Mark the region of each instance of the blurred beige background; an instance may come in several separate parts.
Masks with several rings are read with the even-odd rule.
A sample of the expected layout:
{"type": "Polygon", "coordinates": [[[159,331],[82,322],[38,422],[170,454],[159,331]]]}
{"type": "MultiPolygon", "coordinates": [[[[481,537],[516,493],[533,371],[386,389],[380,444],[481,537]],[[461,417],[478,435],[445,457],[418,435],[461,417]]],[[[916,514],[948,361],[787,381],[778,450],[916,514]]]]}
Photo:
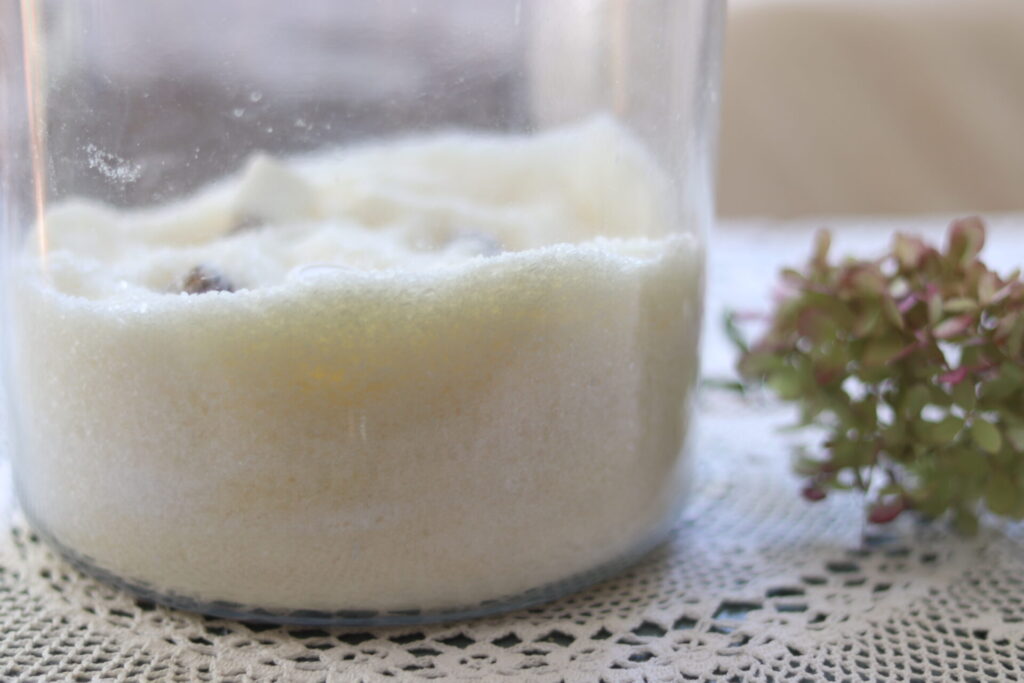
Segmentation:
{"type": "MultiPolygon", "coordinates": [[[[725,43],[718,174],[718,207],[721,217],[791,218],[800,216],[1024,211],[1024,0],[730,0],[725,43]]],[[[120,101],[117,125],[131,132],[143,124],[175,149],[181,130],[210,132],[201,140],[210,178],[238,165],[227,149],[229,136],[245,136],[262,149],[277,150],[278,134],[297,114],[279,104],[260,111],[247,92],[293,96],[309,126],[331,126],[352,138],[404,125],[383,115],[375,103],[428,90],[438,119],[470,126],[506,115],[510,129],[525,123],[530,112],[514,112],[501,102],[522,101],[527,88],[534,88],[549,102],[532,102],[533,115],[552,122],[574,112],[562,83],[571,81],[585,95],[580,76],[596,73],[589,62],[601,31],[590,26],[533,37],[551,48],[530,75],[502,65],[518,61],[527,32],[518,19],[516,0],[452,0],[435,4],[462,18],[461,24],[436,23],[434,13],[394,14],[394,43],[417,60],[379,54],[381,42],[359,32],[360,25],[388,7],[373,0],[343,3],[307,0],[298,5],[262,0],[223,0],[216,5],[224,14],[251,18],[244,28],[200,21],[195,32],[167,31],[142,60],[123,60],[118,39],[175,25],[191,5],[179,2],[88,4],[104,11],[94,18],[106,31],[87,51],[97,68],[118,81],[73,79],[78,121],[74,135],[93,135],[87,116],[97,114],[97,128],[112,125],[104,109],[89,102],[120,101]],[[448,78],[449,68],[425,45],[408,38],[433,22],[438,41],[455,45],[475,65],[478,77],[451,89],[424,86],[448,78]],[[209,82],[211,64],[218,64],[244,33],[255,31],[269,49],[237,64],[237,94],[209,82]],[[163,97],[128,101],[125,89],[137,79],[160,77],[163,97]],[[270,58],[276,36],[307,35],[307,39],[290,43],[288,60],[270,58]],[[234,97],[247,116],[225,122],[219,98],[234,97]],[[337,95],[329,106],[309,108],[297,94],[308,91],[321,97],[337,95]],[[340,23],[317,20],[340,13],[346,15],[350,32],[330,32],[340,23]],[[367,59],[386,66],[371,79],[365,77],[367,59]]],[[[552,0],[551,11],[606,2],[638,16],[653,6],[641,0],[552,0]]],[[[158,174],[151,181],[181,193],[207,179],[191,167],[179,188],[158,174]]],[[[54,173],[85,175],[71,158],[54,173]]],[[[644,106],[653,109],[666,93],[651,89],[644,106]]],[[[60,53],[51,55],[51,71],[61,71],[60,53]]],[[[155,191],[142,180],[138,190],[147,196],[155,191]]]]}
{"type": "Polygon", "coordinates": [[[749,216],[791,217],[812,215],[1024,211],[1024,4],[1022,0],[731,0],[726,41],[718,181],[719,213],[724,217],[749,216]]]}

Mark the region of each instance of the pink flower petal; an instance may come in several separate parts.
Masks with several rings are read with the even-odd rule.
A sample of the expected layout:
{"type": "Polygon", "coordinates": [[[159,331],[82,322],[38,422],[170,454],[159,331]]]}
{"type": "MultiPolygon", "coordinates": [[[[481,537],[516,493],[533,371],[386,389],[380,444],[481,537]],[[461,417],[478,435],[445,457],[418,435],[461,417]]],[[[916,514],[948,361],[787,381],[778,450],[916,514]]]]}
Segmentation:
{"type": "Polygon", "coordinates": [[[966,332],[972,325],[974,321],[973,315],[969,314],[962,315],[947,319],[936,325],[933,331],[933,336],[939,339],[950,339],[966,332]]]}
{"type": "Polygon", "coordinates": [[[871,507],[868,516],[869,522],[876,524],[884,524],[889,523],[896,519],[906,508],[905,502],[900,498],[894,501],[883,503],[877,503],[871,507]]]}
{"type": "Polygon", "coordinates": [[[962,366],[954,370],[941,374],[938,378],[940,382],[956,385],[965,379],[968,375],[970,371],[970,368],[966,366],[962,366]]]}

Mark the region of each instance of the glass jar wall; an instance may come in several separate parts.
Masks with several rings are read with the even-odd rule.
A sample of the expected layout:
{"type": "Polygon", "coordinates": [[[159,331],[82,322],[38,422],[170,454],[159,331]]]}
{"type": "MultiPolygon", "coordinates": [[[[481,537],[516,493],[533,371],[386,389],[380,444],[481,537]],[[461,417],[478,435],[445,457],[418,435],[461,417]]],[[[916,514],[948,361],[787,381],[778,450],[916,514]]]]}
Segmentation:
{"type": "Polygon", "coordinates": [[[684,500],[691,397],[696,377],[702,302],[704,236],[712,209],[710,180],[722,4],[716,0],[521,0],[400,0],[330,3],[85,0],[73,3],[24,1],[3,10],[3,200],[6,372],[17,495],[36,530],[81,567],[170,604],[224,615],[310,623],[396,623],[476,615],[555,597],[619,568],[662,539],[684,500]]]}

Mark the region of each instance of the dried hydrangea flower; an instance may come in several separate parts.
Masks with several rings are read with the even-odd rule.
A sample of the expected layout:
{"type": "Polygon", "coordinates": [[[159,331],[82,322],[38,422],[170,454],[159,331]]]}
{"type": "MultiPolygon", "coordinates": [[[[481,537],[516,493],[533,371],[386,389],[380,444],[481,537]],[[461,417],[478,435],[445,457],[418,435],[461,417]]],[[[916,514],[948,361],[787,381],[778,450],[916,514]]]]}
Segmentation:
{"type": "Polygon", "coordinates": [[[1024,519],[1024,292],[1019,270],[1001,277],[978,258],[985,241],[985,224],[973,217],[952,222],[944,250],[913,236],[895,234],[890,252],[875,260],[845,259],[838,263],[829,262],[829,233],[818,233],[810,262],[804,270],[787,269],[782,272],[783,295],[769,319],[767,332],[748,349],[732,318],[726,330],[742,350],[738,370],[746,383],[762,382],[784,400],[795,403],[801,411],[801,425],[824,427],[827,435],[817,456],[799,458],[795,469],[804,479],[803,496],[818,501],[831,491],[858,490],[868,497],[868,521],[885,524],[910,509],[932,519],[949,514],[960,531],[974,532],[981,506],[994,514],[1015,519],[1024,519]]]}

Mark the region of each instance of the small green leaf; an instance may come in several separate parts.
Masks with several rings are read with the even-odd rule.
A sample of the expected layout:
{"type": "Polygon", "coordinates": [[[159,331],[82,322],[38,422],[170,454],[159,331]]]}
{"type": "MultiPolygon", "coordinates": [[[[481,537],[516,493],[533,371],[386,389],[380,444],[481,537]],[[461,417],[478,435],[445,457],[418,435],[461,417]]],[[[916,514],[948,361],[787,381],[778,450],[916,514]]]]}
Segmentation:
{"type": "Polygon", "coordinates": [[[972,423],[970,427],[970,433],[972,438],[977,445],[985,451],[989,453],[996,453],[1001,450],[1003,439],[997,426],[980,418],[976,418],[972,423]]]}
{"type": "Polygon", "coordinates": [[[917,417],[920,413],[923,407],[929,403],[930,397],[930,393],[928,387],[923,384],[915,384],[906,393],[903,398],[901,407],[903,414],[907,417],[917,417]]]}
{"type": "Polygon", "coordinates": [[[973,410],[976,404],[976,389],[972,381],[966,380],[955,384],[952,389],[952,398],[954,403],[966,411],[973,410]]]}
{"type": "Polygon", "coordinates": [[[976,535],[979,527],[977,516],[969,510],[963,509],[957,509],[954,519],[954,527],[960,533],[966,536],[972,536],[976,535]]]}
{"type": "Polygon", "coordinates": [[[938,385],[930,385],[929,388],[930,398],[929,403],[944,408],[948,408],[953,405],[952,397],[947,393],[938,385]]]}
{"type": "Polygon", "coordinates": [[[1015,393],[1022,388],[1021,383],[1017,380],[1001,375],[993,379],[981,384],[981,398],[987,401],[998,401],[1007,397],[1015,393]]]}
{"type": "Polygon", "coordinates": [[[804,308],[812,308],[817,309],[832,321],[835,326],[848,327],[853,324],[854,319],[847,303],[839,298],[836,294],[813,291],[807,291],[803,298],[804,308]]]}
{"type": "Polygon", "coordinates": [[[969,344],[961,349],[961,356],[960,365],[969,367],[976,366],[988,366],[987,355],[988,349],[979,345],[971,345],[969,344]]]}
{"type": "Polygon", "coordinates": [[[773,372],[786,367],[784,360],[769,350],[755,350],[740,357],[737,367],[740,375],[748,379],[763,379],[773,372]]]}
{"type": "Polygon", "coordinates": [[[1007,340],[1007,350],[1010,355],[1015,358],[1020,358],[1022,351],[1022,347],[1024,347],[1024,315],[1018,313],[1012,326],[1011,331],[1007,340]]]}
{"type": "Polygon", "coordinates": [[[936,445],[944,445],[954,441],[957,436],[964,426],[964,422],[962,418],[952,415],[948,415],[940,421],[936,423],[920,422],[919,427],[922,432],[921,437],[930,443],[936,445]]]}
{"type": "Polygon", "coordinates": [[[979,279],[977,288],[978,300],[982,306],[986,306],[991,303],[996,291],[996,275],[990,271],[985,271],[979,279]]]}
{"type": "Polygon", "coordinates": [[[877,296],[881,297],[887,291],[887,282],[884,276],[875,264],[859,264],[850,269],[851,283],[855,291],[860,294],[877,296]]]}
{"type": "Polygon", "coordinates": [[[859,314],[851,331],[855,337],[865,337],[871,334],[877,327],[882,315],[881,304],[872,304],[867,305],[864,311],[859,314]]]}
{"type": "Polygon", "coordinates": [[[914,506],[919,511],[927,518],[934,518],[938,517],[948,510],[949,503],[946,498],[936,495],[928,495],[915,500],[914,506]]]}
{"type": "Polygon", "coordinates": [[[701,386],[710,389],[715,389],[739,393],[742,394],[746,392],[746,386],[741,382],[733,380],[728,380],[720,378],[705,378],[701,380],[701,386]]]}
{"type": "Polygon", "coordinates": [[[795,269],[791,268],[785,268],[780,271],[780,279],[787,284],[798,289],[807,286],[808,282],[807,278],[801,273],[795,269]]]}
{"type": "Polygon", "coordinates": [[[978,308],[978,302],[969,298],[954,298],[945,302],[943,306],[945,312],[954,314],[972,312],[978,308]]]}
{"type": "Polygon", "coordinates": [[[936,336],[942,338],[938,333],[938,328],[943,315],[943,302],[941,297],[937,292],[928,297],[927,302],[928,321],[932,326],[936,326],[936,336]]]}
{"type": "Polygon", "coordinates": [[[950,225],[947,253],[955,265],[964,266],[979,254],[985,242],[985,228],[981,219],[975,216],[956,220],[950,225]]]}
{"type": "Polygon", "coordinates": [[[903,488],[903,487],[896,483],[890,481],[878,491],[878,495],[880,498],[885,497],[893,497],[898,496],[902,498],[906,498],[906,493],[903,488]]]}
{"type": "Polygon", "coordinates": [[[1011,425],[1006,428],[1006,439],[1014,451],[1018,453],[1024,453],[1024,425],[1018,425],[1011,425]]]}
{"type": "Polygon", "coordinates": [[[800,407],[800,416],[796,426],[799,428],[807,427],[816,423],[819,416],[825,409],[824,405],[814,401],[805,400],[800,407]]]}
{"type": "Polygon", "coordinates": [[[900,338],[890,336],[881,338],[872,338],[867,341],[863,349],[861,356],[861,361],[864,366],[869,367],[878,367],[883,366],[905,348],[903,342],[900,338]]]}
{"type": "Polygon", "coordinates": [[[820,460],[813,458],[805,452],[798,452],[793,464],[793,470],[798,474],[804,477],[810,477],[820,475],[824,463],[820,460]]]}
{"type": "Polygon", "coordinates": [[[892,250],[902,268],[909,270],[916,269],[928,247],[918,238],[897,233],[894,237],[893,246],[892,250]]]}
{"type": "MultiPolygon", "coordinates": [[[[890,425],[881,429],[881,437],[888,456],[899,460],[908,443],[907,435],[908,425],[897,421],[890,425]]],[[[912,428],[915,423],[908,423],[912,428]]]]}
{"type": "Polygon", "coordinates": [[[749,352],[749,347],[743,335],[736,324],[736,314],[732,311],[727,311],[723,317],[723,327],[727,337],[741,354],[745,354],[749,352]]]}
{"type": "Polygon", "coordinates": [[[1024,370],[1016,363],[1012,361],[1005,361],[1000,366],[999,374],[1000,378],[1005,378],[1011,381],[1017,382],[1019,384],[1024,384],[1024,370]]]}
{"type": "Polygon", "coordinates": [[[831,233],[827,230],[820,230],[815,233],[814,241],[812,261],[817,267],[823,267],[827,265],[828,252],[831,244],[831,233]]]}
{"type": "Polygon", "coordinates": [[[955,474],[949,475],[965,478],[969,480],[983,480],[990,471],[990,464],[988,456],[980,453],[976,449],[960,446],[955,446],[947,450],[945,454],[951,461],[951,469],[955,474]]]}
{"type": "Polygon", "coordinates": [[[1024,479],[1018,477],[1015,479],[1016,489],[1015,504],[1012,509],[1008,514],[1012,519],[1019,520],[1024,519],[1024,489],[1024,479]]]}
{"type": "Polygon", "coordinates": [[[882,312],[887,320],[901,330],[906,329],[906,323],[895,302],[891,296],[885,295],[881,301],[881,306],[882,312]]]}
{"type": "Polygon", "coordinates": [[[802,378],[799,372],[790,367],[784,367],[772,372],[768,377],[767,384],[782,400],[796,400],[801,396],[802,390],[802,378]]]}
{"type": "Polygon", "coordinates": [[[807,338],[814,344],[820,344],[836,338],[837,332],[835,320],[824,311],[816,308],[805,308],[798,313],[796,320],[796,329],[800,335],[807,338]]]}
{"type": "Polygon", "coordinates": [[[998,515],[1011,516],[1017,508],[1020,500],[1020,493],[1011,478],[1003,475],[995,474],[989,480],[985,489],[985,503],[989,510],[998,515]]]}

